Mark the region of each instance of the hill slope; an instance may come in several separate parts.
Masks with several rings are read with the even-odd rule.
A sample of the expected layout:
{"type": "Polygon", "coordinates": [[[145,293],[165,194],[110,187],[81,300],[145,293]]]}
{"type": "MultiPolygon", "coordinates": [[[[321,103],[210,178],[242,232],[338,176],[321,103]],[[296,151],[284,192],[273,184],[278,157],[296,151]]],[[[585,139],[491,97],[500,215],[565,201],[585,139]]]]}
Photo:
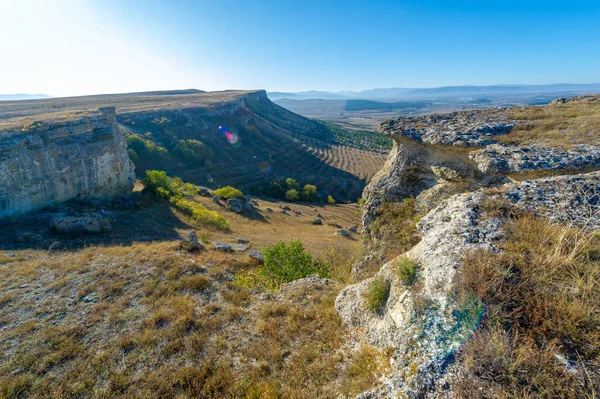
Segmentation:
{"type": "Polygon", "coordinates": [[[137,167],[137,175],[142,176],[145,169],[165,169],[172,175],[179,175],[190,182],[211,186],[232,185],[247,191],[260,192],[274,180],[291,177],[300,183],[316,185],[321,193],[334,195],[338,199],[354,200],[360,196],[366,183],[385,162],[384,152],[364,150],[364,145],[356,146],[340,145],[338,131],[320,122],[297,115],[271,102],[264,91],[231,91],[204,93],[191,91],[184,91],[153,93],[141,93],[63,98],[33,101],[5,102],[0,105],[0,130],[17,130],[36,121],[61,121],[78,118],[90,110],[105,106],[115,106],[119,124],[129,134],[130,153],[137,167]],[[224,134],[226,130],[231,134],[230,139],[224,134]]]}

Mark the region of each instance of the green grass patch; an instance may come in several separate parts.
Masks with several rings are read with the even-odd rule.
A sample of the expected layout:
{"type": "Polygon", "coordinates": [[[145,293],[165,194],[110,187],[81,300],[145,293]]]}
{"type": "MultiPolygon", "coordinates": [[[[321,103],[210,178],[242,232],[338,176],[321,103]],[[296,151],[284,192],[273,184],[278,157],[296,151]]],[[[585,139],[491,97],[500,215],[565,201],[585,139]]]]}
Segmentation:
{"type": "Polygon", "coordinates": [[[365,293],[365,297],[367,308],[371,310],[376,312],[380,312],[383,308],[389,296],[390,288],[390,283],[381,277],[377,277],[372,280],[369,285],[368,289],[365,293]]]}
{"type": "Polygon", "coordinates": [[[411,287],[414,285],[417,280],[420,267],[415,261],[405,256],[403,256],[396,261],[395,270],[396,274],[401,281],[404,286],[411,287]]]}

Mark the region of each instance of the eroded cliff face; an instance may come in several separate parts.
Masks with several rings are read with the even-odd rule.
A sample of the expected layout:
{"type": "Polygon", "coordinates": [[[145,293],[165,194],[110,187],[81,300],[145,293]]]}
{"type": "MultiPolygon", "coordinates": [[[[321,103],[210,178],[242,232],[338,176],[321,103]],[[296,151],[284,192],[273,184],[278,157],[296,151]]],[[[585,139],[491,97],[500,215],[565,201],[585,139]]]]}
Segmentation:
{"type": "Polygon", "coordinates": [[[125,141],[116,123],[114,107],[107,107],[88,114],[76,120],[58,123],[46,122],[37,122],[19,131],[0,133],[0,218],[24,213],[69,200],[103,198],[131,193],[135,179],[134,167],[127,154],[125,141]]]}

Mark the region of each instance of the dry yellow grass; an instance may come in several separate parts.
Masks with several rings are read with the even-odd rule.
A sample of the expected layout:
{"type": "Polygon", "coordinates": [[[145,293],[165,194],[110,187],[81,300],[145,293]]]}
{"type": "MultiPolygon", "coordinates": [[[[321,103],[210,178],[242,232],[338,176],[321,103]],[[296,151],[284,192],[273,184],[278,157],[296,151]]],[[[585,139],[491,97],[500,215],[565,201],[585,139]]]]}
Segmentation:
{"type": "Polygon", "coordinates": [[[502,253],[476,252],[467,254],[458,277],[459,295],[463,298],[475,296],[486,305],[486,318],[482,326],[467,343],[457,359],[466,369],[455,382],[455,393],[458,398],[594,398],[600,393],[600,278],[599,241],[591,232],[555,224],[527,216],[517,216],[507,225],[508,241],[500,245],[502,253]]]}
{"type": "MultiPolygon", "coordinates": [[[[246,253],[222,253],[211,249],[198,253],[179,252],[177,241],[171,240],[123,245],[95,245],[67,251],[53,251],[28,249],[10,250],[16,256],[0,270],[0,353],[0,398],[126,397],[197,398],[243,398],[247,397],[334,398],[343,393],[357,393],[372,386],[386,370],[386,354],[368,347],[351,354],[345,346],[346,336],[334,308],[334,299],[349,277],[349,263],[361,252],[359,238],[348,239],[332,235],[335,228],[325,223],[356,224],[358,220],[357,205],[320,206],[278,203],[259,200],[260,218],[249,219],[225,210],[207,199],[196,198],[231,219],[232,232],[226,233],[195,227],[183,216],[175,214],[176,220],[156,219],[157,228],[174,228],[184,238],[192,228],[205,240],[234,242],[237,236],[250,239],[252,247],[260,248],[280,240],[301,239],[314,256],[331,263],[336,281],[325,285],[305,285],[266,296],[234,283],[234,275],[258,268],[246,253]],[[309,224],[319,212],[325,217],[323,226],[309,224]],[[279,213],[284,204],[303,214],[279,213]]],[[[136,210],[131,212],[165,212],[158,204],[148,203],[149,210],[136,210]]]]}
{"type": "Polygon", "coordinates": [[[600,96],[590,96],[572,100],[565,103],[557,103],[542,107],[513,108],[508,111],[509,116],[519,122],[510,134],[495,137],[500,141],[510,144],[523,145],[537,145],[563,147],[568,147],[578,144],[585,144],[600,145],[600,96]]]}

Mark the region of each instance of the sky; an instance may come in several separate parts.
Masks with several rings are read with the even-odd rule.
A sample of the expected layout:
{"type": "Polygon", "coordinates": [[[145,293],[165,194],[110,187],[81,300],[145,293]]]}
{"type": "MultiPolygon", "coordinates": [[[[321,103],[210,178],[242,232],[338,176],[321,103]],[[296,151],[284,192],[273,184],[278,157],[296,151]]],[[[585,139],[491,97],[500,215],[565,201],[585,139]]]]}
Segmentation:
{"type": "Polygon", "coordinates": [[[331,91],[397,87],[433,87],[459,85],[579,83],[600,83],[600,1],[428,0],[415,1],[287,0],[0,0],[0,94],[41,93],[60,96],[192,88],[207,90],[242,89],[265,89],[272,91],[326,90],[331,91]]]}

